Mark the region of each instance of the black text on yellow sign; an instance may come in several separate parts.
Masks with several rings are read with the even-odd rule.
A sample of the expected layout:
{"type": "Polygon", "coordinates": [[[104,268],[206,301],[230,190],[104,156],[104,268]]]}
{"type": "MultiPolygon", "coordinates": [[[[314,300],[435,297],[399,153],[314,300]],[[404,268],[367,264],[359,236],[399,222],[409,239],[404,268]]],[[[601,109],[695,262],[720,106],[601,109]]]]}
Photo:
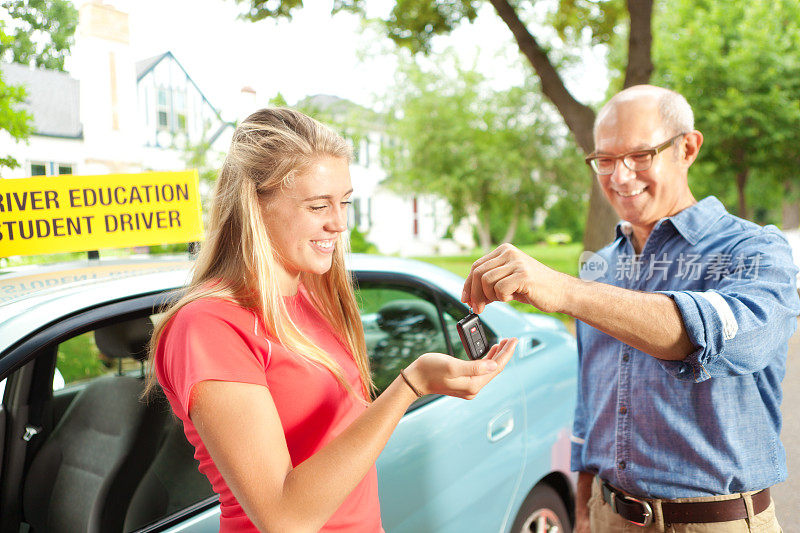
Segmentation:
{"type": "Polygon", "coordinates": [[[198,241],[202,239],[202,224],[197,171],[182,171],[92,176],[66,176],[0,180],[0,257],[37,254],[198,241]]]}

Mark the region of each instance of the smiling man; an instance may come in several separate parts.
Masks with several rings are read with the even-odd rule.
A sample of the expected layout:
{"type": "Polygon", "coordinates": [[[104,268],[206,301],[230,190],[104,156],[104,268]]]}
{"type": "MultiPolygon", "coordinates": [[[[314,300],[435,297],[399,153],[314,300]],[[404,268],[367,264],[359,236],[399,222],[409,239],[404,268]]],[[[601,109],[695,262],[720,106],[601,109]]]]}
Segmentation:
{"type": "Polygon", "coordinates": [[[707,532],[780,531],[768,488],[786,478],[785,451],[779,439],[781,424],[780,406],[788,340],[794,331],[800,306],[791,251],[781,232],[773,226],[762,227],[729,214],[714,196],[696,202],[688,184],[688,172],[703,144],[703,135],[695,129],[692,110],[682,95],[656,86],[636,86],[616,94],[598,114],[595,126],[596,151],[586,158],[620,219],[615,241],[594,255],[579,279],[552,270],[510,245],[503,245],[475,263],[464,285],[463,299],[478,313],[491,301],[519,300],[547,312],[563,312],[576,318],[580,361],[578,398],[573,431],[572,468],[579,472],[575,530],[596,533],[630,531],[631,524],[640,524],[642,531],[707,532]]]}
{"type": "Polygon", "coordinates": [[[597,117],[595,130],[596,152],[587,159],[597,176],[606,196],[620,217],[632,226],[634,248],[639,252],[656,223],[662,218],[674,215],[697,203],[688,186],[688,169],[696,158],[703,141],[702,133],[694,129],[691,109],[681,96],[655,87],[638,86],[618,94],[603,108],[597,117]]]}

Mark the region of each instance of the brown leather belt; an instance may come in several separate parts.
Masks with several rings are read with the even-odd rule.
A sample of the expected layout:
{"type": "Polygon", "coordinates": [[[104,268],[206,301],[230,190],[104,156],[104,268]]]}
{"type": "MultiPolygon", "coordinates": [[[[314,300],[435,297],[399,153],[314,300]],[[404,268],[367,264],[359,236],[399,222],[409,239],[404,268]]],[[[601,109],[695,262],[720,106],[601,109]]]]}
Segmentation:
{"type": "MultiPolygon", "coordinates": [[[[661,501],[661,507],[664,522],[668,524],[677,523],[711,523],[738,520],[747,518],[747,510],[743,497],[720,501],[694,502],[677,502],[661,501]]],[[[603,500],[610,505],[612,509],[623,518],[634,524],[643,526],[650,525],[653,521],[653,511],[650,501],[629,496],[615,488],[606,482],[601,480],[600,484],[603,500]]],[[[768,488],[751,495],[754,515],[764,511],[770,504],[770,492],[768,488]]]]}

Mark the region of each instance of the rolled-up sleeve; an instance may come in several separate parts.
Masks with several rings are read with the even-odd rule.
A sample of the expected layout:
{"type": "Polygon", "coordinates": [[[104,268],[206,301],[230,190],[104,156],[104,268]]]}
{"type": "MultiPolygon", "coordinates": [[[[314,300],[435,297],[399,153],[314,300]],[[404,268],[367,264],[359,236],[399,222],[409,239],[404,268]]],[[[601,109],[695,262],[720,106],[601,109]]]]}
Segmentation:
{"type": "Polygon", "coordinates": [[[796,330],[796,318],[800,310],[796,278],[798,270],[792,259],[791,248],[786,240],[776,229],[767,227],[757,234],[738,243],[730,253],[732,267],[702,291],[659,291],[674,300],[682,316],[687,333],[696,350],[682,361],[658,360],[665,370],[678,379],[700,382],[710,378],[748,374],[763,369],[796,330]]]}
{"type": "Polygon", "coordinates": [[[584,438],[583,425],[585,423],[585,419],[581,419],[580,421],[577,415],[573,423],[573,430],[570,436],[571,451],[570,460],[570,470],[576,472],[586,471],[583,460],[583,451],[585,442],[584,438]]]}

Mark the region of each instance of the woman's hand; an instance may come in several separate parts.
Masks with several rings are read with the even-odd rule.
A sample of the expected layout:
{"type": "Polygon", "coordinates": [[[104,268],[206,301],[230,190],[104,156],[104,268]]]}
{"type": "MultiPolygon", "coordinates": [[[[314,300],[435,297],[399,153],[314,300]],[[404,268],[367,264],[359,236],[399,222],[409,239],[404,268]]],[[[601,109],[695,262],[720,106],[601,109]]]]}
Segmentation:
{"type": "Polygon", "coordinates": [[[485,385],[500,373],[513,354],[517,343],[516,338],[502,340],[491,348],[484,358],[474,361],[467,361],[455,358],[451,356],[439,353],[427,353],[422,355],[412,363],[405,371],[406,376],[417,389],[423,394],[442,394],[467,399],[473,399],[485,385]]]}

